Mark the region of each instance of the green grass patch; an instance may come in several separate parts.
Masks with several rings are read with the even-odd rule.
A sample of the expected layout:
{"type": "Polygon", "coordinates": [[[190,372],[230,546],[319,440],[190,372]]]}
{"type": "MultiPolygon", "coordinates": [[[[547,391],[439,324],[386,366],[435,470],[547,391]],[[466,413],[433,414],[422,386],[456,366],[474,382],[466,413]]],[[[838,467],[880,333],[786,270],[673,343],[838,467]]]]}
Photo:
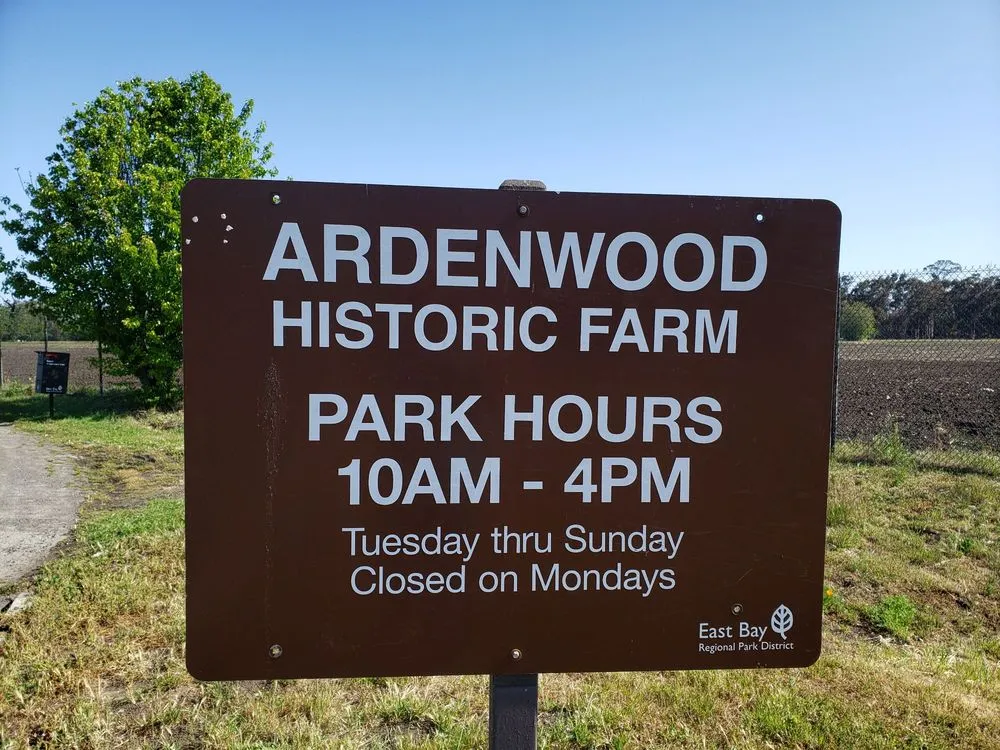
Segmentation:
{"type": "Polygon", "coordinates": [[[14,380],[6,380],[0,387],[0,400],[24,399],[30,397],[33,392],[33,387],[31,383],[14,380]]]}
{"type": "Polygon", "coordinates": [[[182,530],[184,523],[184,507],[180,500],[152,500],[143,508],[136,510],[114,510],[95,514],[81,523],[77,531],[77,538],[85,543],[104,547],[126,538],[147,535],[159,535],[182,530]]]}
{"type": "Polygon", "coordinates": [[[183,414],[131,409],[133,393],[121,391],[102,398],[95,394],[75,393],[57,398],[56,417],[49,419],[46,397],[33,395],[0,401],[0,421],[15,421],[21,429],[69,447],[94,447],[140,452],[148,455],[165,454],[183,455],[183,414]]]}
{"type": "Polygon", "coordinates": [[[865,619],[875,627],[904,641],[909,639],[918,613],[916,605],[905,595],[895,595],[882,598],[877,604],[864,608],[865,619]]]}

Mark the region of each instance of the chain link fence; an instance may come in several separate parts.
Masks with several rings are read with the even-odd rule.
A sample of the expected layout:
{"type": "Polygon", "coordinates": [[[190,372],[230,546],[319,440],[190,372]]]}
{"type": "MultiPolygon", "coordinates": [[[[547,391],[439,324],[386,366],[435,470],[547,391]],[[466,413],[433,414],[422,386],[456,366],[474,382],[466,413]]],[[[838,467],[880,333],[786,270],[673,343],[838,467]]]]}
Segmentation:
{"type": "Polygon", "coordinates": [[[838,451],[861,454],[907,455],[938,466],[979,470],[1000,474],[1000,266],[965,268],[944,260],[919,271],[841,275],[835,439],[838,451]]]}

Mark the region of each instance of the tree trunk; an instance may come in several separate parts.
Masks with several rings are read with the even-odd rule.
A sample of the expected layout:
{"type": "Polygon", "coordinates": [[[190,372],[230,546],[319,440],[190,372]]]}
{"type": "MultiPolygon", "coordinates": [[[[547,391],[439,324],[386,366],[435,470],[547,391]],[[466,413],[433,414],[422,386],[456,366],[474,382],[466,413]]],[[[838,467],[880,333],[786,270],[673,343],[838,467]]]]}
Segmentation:
{"type": "Polygon", "coordinates": [[[136,378],[139,380],[140,386],[143,390],[152,390],[156,384],[156,377],[151,373],[149,368],[144,366],[144,367],[139,368],[135,374],[136,378]]]}
{"type": "Polygon", "coordinates": [[[99,394],[103,399],[104,393],[104,384],[103,361],[103,355],[102,342],[99,338],[98,343],[98,354],[99,376],[99,394]]]}

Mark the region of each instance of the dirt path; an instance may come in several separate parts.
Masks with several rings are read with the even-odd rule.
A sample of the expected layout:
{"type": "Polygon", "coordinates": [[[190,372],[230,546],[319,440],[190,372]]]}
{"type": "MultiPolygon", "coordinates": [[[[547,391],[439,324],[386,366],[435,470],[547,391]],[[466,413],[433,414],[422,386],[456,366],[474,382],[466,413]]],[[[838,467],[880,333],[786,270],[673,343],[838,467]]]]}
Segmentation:
{"type": "Polygon", "coordinates": [[[10,425],[0,424],[0,584],[17,581],[37,569],[45,560],[54,546],[68,534],[74,525],[82,495],[77,486],[71,458],[33,437],[17,431],[10,425]]]}

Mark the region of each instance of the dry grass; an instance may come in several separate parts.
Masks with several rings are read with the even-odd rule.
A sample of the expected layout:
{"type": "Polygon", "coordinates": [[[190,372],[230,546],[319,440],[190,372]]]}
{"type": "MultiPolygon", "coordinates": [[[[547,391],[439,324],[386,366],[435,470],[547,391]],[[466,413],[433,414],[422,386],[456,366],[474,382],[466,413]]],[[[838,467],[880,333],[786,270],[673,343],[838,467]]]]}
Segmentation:
{"type": "MultiPolygon", "coordinates": [[[[848,451],[832,466],[829,510],[825,647],[821,661],[807,670],[542,675],[540,688],[539,745],[545,748],[996,748],[1000,725],[1000,482],[992,476],[925,470],[904,451],[872,466],[848,451]]],[[[163,498],[132,508],[86,511],[73,548],[45,568],[36,583],[37,597],[29,611],[0,620],[7,632],[0,664],[0,746],[7,748],[215,747],[220,748],[465,748],[486,746],[487,683],[485,677],[372,679],[254,683],[197,683],[184,669],[183,506],[174,489],[180,479],[180,420],[164,415],[116,413],[101,419],[83,413],[51,423],[18,418],[28,428],[74,447],[94,485],[93,506],[140,503],[160,483],[163,498]],[[163,473],[130,479],[135,455],[150,456],[163,473]]],[[[19,415],[27,408],[7,400],[0,409],[19,415]]]]}

